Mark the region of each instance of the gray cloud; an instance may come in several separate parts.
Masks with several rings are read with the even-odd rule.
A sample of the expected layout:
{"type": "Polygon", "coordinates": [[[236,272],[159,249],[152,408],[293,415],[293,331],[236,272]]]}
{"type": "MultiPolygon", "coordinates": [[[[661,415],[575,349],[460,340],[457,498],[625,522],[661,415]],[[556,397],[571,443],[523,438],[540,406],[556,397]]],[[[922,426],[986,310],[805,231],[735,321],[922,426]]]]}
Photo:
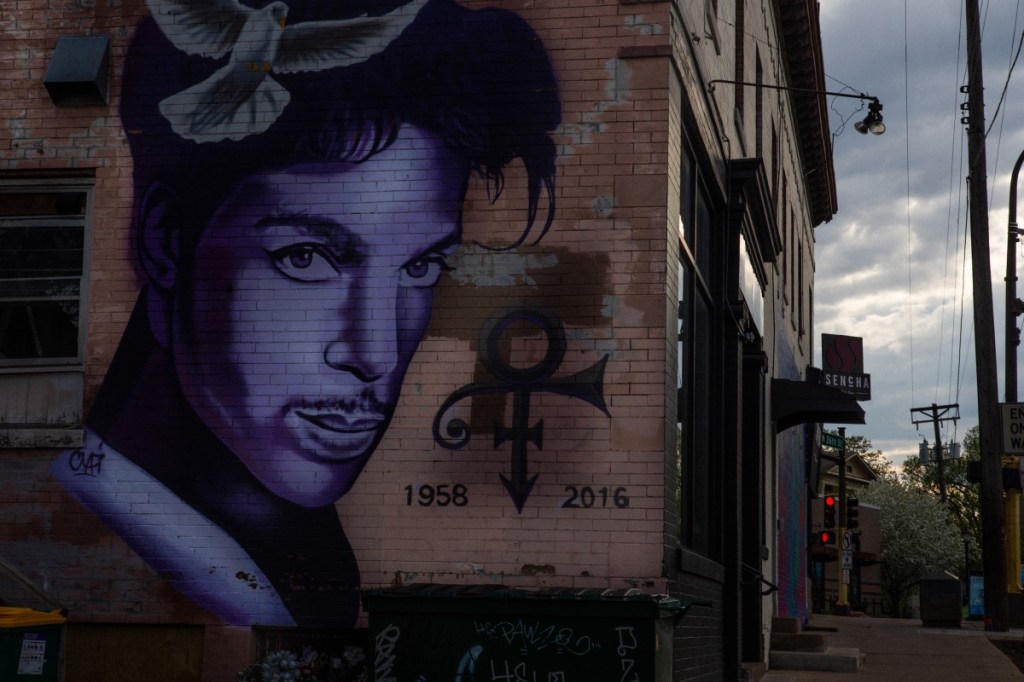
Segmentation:
{"type": "MultiPolygon", "coordinates": [[[[913,426],[911,408],[959,402],[961,421],[944,427],[944,439],[959,437],[977,421],[970,257],[963,271],[966,216],[966,139],[960,106],[966,96],[959,92],[966,70],[966,37],[962,4],[951,0],[913,0],[907,3],[905,33],[903,4],[878,1],[826,0],[820,7],[828,89],[841,90],[844,84],[880,98],[888,131],[883,137],[860,136],[851,125],[864,115],[855,99],[837,98],[831,104],[839,211],[832,221],[816,228],[815,333],[838,333],[864,337],[866,371],[872,374],[872,400],[864,403],[868,424],[848,428],[848,433],[863,434],[898,462],[916,451],[921,437],[934,440],[931,425],[913,426]]],[[[987,143],[992,281],[1000,378],[1003,372],[1003,291],[1009,171],[1024,145],[1024,60],[1018,66],[987,143]]],[[[987,125],[991,123],[1024,22],[1009,3],[987,3],[985,7],[983,53],[987,125]]]]}

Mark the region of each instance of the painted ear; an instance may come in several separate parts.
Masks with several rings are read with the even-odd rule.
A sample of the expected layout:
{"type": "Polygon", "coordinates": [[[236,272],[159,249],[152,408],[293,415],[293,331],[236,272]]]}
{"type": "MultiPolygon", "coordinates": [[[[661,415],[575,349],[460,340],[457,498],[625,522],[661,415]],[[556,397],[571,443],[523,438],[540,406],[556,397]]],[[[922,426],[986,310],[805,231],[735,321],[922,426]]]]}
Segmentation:
{"type": "Polygon", "coordinates": [[[180,218],[177,195],[164,183],[154,183],[146,192],[139,206],[137,217],[137,246],[140,262],[150,282],[145,291],[145,298],[151,330],[156,341],[165,348],[170,349],[175,288],[180,272],[179,256],[180,218]]]}
{"type": "Polygon", "coordinates": [[[178,223],[178,197],[172,189],[163,183],[155,183],[149,187],[140,204],[138,215],[138,247],[141,264],[152,285],[167,292],[174,288],[178,274],[179,243],[180,227],[178,223]]]}

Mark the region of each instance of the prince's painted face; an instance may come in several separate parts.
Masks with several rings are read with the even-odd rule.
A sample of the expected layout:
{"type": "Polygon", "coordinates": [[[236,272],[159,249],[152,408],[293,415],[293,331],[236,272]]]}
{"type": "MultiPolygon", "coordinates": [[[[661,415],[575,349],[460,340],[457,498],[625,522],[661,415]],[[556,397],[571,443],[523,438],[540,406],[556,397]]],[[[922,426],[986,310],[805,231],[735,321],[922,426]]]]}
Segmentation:
{"type": "Polygon", "coordinates": [[[460,238],[460,211],[467,168],[431,134],[406,126],[390,148],[363,161],[299,165],[249,176],[237,184],[221,203],[196,245],[189,280],[178,285],[171,342],[177,376],[186,398],[199,417],[270,491],[303,507],[330,504],[350,488],[383,435],[393,415],[407,368],[430,319],[433,290],[460,238]]]}

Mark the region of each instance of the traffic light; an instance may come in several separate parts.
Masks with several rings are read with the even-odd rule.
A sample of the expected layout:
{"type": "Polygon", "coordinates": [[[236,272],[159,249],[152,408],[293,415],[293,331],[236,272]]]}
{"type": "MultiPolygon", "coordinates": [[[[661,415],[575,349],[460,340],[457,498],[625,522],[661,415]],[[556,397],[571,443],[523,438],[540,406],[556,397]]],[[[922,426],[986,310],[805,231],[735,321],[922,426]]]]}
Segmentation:
{"type": "Polygon", "coordinates": [[[830,530],[836,528],[836,516],[838,501],[838,497],[830,495],[824,498],[824,508],[823,525],[826,530],[830,530]]]}
{"type": "Polygon", "coordinates": [[[855,529],[859,527],[859,502],[857,498],[848,497],[846,501],[846,529],[855,529]]]}
{"type": "Polygon", "coordinates": [[[821,531],[817,533],[817,540],[819,544],[824,545],[832,545],[836,544],[836,535],[834,531],[829,530],[827,531],[821,531]]]}

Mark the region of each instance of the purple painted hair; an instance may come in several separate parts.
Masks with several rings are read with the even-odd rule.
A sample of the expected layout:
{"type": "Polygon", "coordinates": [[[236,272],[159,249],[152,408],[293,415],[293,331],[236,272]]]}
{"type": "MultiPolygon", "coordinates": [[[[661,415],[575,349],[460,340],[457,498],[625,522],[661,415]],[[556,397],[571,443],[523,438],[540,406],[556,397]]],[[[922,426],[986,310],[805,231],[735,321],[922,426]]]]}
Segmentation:
{"type": "MultiPolygon", "coordinates": [[[[529,198],[526,225],[517,245],[537,229],[539,240],[551,225],[554,203],[555,145],[550,135],[560,121],[560,104],[549,59],[535,31],[516,14],[495,8],[468,10],[452,0],[430,0],[403,34],[380,53],[361,63],[343,68],[272,76],[289,91],[292,100],[268,130],[236,141],[196,142],[178,136],[157,108],[162,100],[207,78],[226,61],[188,55],[174,47],[150,17],[140,23],[126,56],[120,111],[134,160],[136,204],[155,186],[166,187],[188,204],[180,223],[187,230],[185,249],[189,250],[224,195],[242,177],[302,162],[360,160],[388,147],[402,124],[412,124],[435,134],[489,182],[493,198],[501,192],[504,167],[518,157],[527,169],[529,198]],[[536,220],[542,193],[547,197],[547,217],[536,220]]],[[[350,18],[361,14],[380,15],[400,6],[402,2],[290,0],[289,23],[350,18]]]]}

